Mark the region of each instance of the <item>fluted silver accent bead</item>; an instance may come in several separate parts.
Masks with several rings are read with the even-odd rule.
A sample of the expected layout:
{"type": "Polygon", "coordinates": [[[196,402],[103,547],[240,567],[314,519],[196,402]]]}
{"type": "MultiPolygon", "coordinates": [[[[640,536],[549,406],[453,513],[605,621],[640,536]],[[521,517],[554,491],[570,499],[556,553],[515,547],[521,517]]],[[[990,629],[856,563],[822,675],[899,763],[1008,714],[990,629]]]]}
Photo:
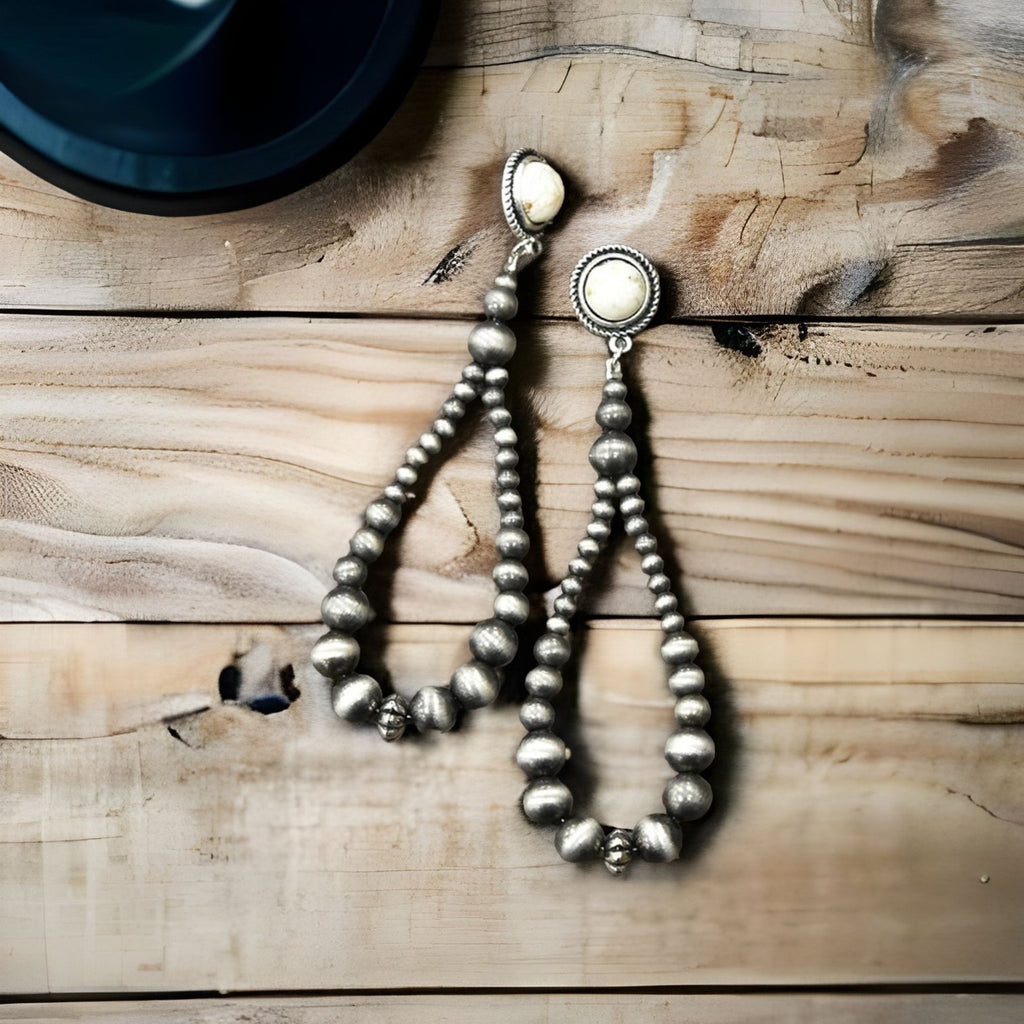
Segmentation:
{"type": "Polygon", "coordinates": [[[632,859],[633,849],[633,842],[631,834],[623,829],[614,829],[605,836],[602,851],[605,866],[610,873],[617,876],[623,874],[632,859]]]}
{"type": "Polygon", "coordinates": [[[405,733],[409,718],[409,705],[405,698],[397,694],[393,694],[385,698],[378,711],[376,718],[376,724],[381,737],[388,742],[392,742],[401,738],[405,733]]]}

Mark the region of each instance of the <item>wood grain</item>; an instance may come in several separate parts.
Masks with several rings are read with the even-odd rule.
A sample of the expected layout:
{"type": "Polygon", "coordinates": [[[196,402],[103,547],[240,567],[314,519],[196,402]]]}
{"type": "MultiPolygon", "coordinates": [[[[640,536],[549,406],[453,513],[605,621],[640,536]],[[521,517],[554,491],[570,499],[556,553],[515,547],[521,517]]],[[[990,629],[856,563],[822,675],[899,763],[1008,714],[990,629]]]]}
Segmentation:
{"type": "MultiPolygon", "coordinates": [[[[325,687],[302,668],[312,631],[220,626],[20,625],[0,628],[0,988],[7,993],[335,989],[600,987],[611,986],[1021,981],[1024,910],[1024,627],[1010,624],[745,620],[708,622],[700,628],[719,752],[713,817],[688,831],[687,859],[672,867],[639,864],[624,881],[556,862],[549,836],[524,824],[515,807],[522,782],[510,756],[522,732],[511,705],[476,714],[455,735],[390,746],[333,718],[325,687]],[[294,664],[301,695],[288,711],[268,717],[218,699],[217,674],[231,660],[240,666],[243,701],[273,685],[281,666],[294,664]]],[[[651,631],[627,622],[605,622],[590,629],[575,705],[561,712],[573,729],[574,764],[585,806],[609,821],[629,822],[654,808],[667,771],[659,752],[671,718],[651,631]]],[[[392,628],[388,663],[403,688],[438,679],[461,659],[464,630],[431,626],[392,628]]]]}
{"type": "Polygon", "coordinates": [[[421,1024],[425,1021],[449,1024],[478,1024],[482,1021],[558,1024],[589,1024],[598,1019],[607,1024],[629,1024],[638,1019],[655,1024],[734,1024],[738,1019],[751,1024],[798,1024],[826,1020],[841,1024],[882,1021],[899,1024],[1019,1024],[1022,998],[1014,995],[912,994],[745,994],[727,995],[567,994],[544,995],[301,996],[269,999],[230,998],[195,1000],[43,1003],[0,1006],[0,1021],[21,1024],[40,1021],[125,1022],[153,1022],[157,1024],[345,1024],[372,1020],[380,1024],[421,1024]]]}
{"type": "MultiPolygon", "coordinates": [[[[313,621],[336,555],[342,553],[366,503],[377,494],[440,404],[465,361],[465,323],[373,320],[81,318],[7,315],[0,325],[5,358],[0,368],[0,617],[7,619],[145,619],[201,621],[313,621]]],[[[1021,484],[1024,479],[1024,385],[1020,357],[1024,328],[813,325],[757,328],[739,338],[749,355],[730,349],[737,337],[697,326],[664,326],[648,331],[632,357],[639,431],[651,453],[643,467],[663,548],[673,554],[692,614],[1020,614],[1024,609],[1021,484]]],[[[549,322],[524,327],[513,371],[525,485],[538,506],[533,590],[539,595],[559,579],[587,520],[592,472],[586,462],[603,363],[593,339],[569,325],[549,322]]],[[[387,618],[405,621],[476,621],[489,605],[494,521],[489,440],[480,429],[440,474],[379,573],[391,583],[387,618]]],[[[648,614],[650,605],[633,557],[623,549],[608,586],[591,607],[600,614],[648,614]]]]}
{"type": "Polygon", "coordinates": [[[5,158],[0,159],[0,303],[10,308],[288,310],[430,315],[472,313],[510,241],[497,211],[496,182],[505,154],[522,144],[540,148],[563,169],[571,185],[570,201],[527,305],[533,313],[568,315],[565,282],[576,259],[595,244],[621,240],[647,251],[673,281],[665,312],[681,315],[766,314],[928,316],[951,313],[1006,317],[1021,315],[1024,258],[1017,199],[1024,184],[1024,51],[1014,0],[930,5],[914,0],[760,0],[724,5],[708,0],[658,0],[641,8],[622,0],[536,0],[515,4],[453,0],[446,6],[428,65],[396,117],[368,150],[324,181],[264,208],[216,217],[164,220],[102,209],[62,193],[5,158]]]}

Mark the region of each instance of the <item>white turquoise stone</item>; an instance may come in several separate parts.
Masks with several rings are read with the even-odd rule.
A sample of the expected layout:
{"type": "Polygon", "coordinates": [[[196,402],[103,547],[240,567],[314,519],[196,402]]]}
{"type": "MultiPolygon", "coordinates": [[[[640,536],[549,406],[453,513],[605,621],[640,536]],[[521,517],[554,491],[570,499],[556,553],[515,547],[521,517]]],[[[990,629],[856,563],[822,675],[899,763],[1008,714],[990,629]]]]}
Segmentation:
{"type": "Polygon", "coordinates": [[[614,323],[625,321],[639,313],[647,300],[648,284],[640,270],[630,262],[620,258],[613,257],[595,263],[586,276],[583,288],[583,297],[586,305],[597,318],[614,323]]]}
{"type": "Polygon", "coordinates": [[[513,177],[512,191],[516,204],[528,223],[527,227],[540,227],[549,223],[558,213],[564,201],[564,186],[561,176],[550,164],[540,160],[524,160],[517,168],[513,177]]]}

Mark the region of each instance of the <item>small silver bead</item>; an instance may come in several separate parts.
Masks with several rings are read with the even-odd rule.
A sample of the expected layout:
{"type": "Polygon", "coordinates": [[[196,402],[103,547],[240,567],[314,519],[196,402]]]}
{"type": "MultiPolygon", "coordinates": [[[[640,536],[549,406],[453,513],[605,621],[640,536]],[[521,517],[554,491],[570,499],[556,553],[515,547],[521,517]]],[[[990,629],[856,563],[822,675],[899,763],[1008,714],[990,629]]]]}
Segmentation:
{"type": "Polygon", "coordinates": [[[453,396],[446,400],[441,407],[441,413],[447,419],[454,422],[460,420],[464,417],[466,409],[464,400],[454,395],[453,390],[453,396]]]}
{"type": "Polygon", "coordinates": [[[395,478],[398,484],[404,488],[410,487],[415,485],[418,479],[418,473],[416,469],[409,465],[403,465],[396,471],[395,478]]]}
{"type": "Polygon", "coordinates": [[[666,784],[662,797],[663,803],[668,813],[678,821],[684,822],[696,820],[704,816],[711,807],[713,796],[711,786],[700,774],[684,773],[677,775],[666,784]]]}
{"type": "Polygon", "coordinates": [[[512,358],[516,348],[516,339],[514,333],[503,323],[491,319],[477,324],[471,330],[468,342],[469,351],[474,360],[485,366],[501,366],[512,358]]]}
{"type": "Polygon", "coordinates": [[[504,407],[505,397],[503,389],[487,387],[481,393],[481,401],[487,408],[504,407]]]}
{"type": "Polygon", "coordinates": [[[560,693],[563,683],[561,673],[555,668],[548,666],[537,666],[529,671],[525,678],[525,688],[530,696],[543,698],[549,700],[560,693]]]}
{"type": "Polygon", "coordinates": [[[641,570],[648,575],[653,575],[663,573],[664,569],[664,561],[662,557],[656,554],[645,555],[641,560],[641,570]]]}
{"type": "Polygon", "coordinates": [[[578,598],[584,589],[582,583],[576,576],[568,576],[561,582],[561,589],[563,593],[572,598],[578,598]]]}
{"type": "Polygon", "coordinates": [[[641,488],[641,482],[638,477],[630,473],[620,475],[616,482],[616,490],[619,496],[624,497],[630,495],[637,494],[641,488]]]}
{"type": "Polygon", "coordinates": [[[360,651],[358,642],[350,636],[333,632],[328,632],[318,639],[311,649],[311,661],[318,672],[329,678],[335,679],[351,674],[358,663],[360,651]]]}
{"type": "Polygon", "coordinates": [[[674,696],[681,697],[695,693],[699,693],[703,690],[705,683],[705,675],[701,668],[694,664],[688,664],[675,669],[668,678],[668,686],[674,696]]]}
{"type": "Polygon", "coordinates": [[[688,693],[680,697],[675,704],[674,713],[677,723],[684,727],[702,727],[710,720],[711,710],[709,703],[703,695],[698,693],[688,693]]]}
{"type": "Polygon", "coordinates": [[[619,508],[624,518],[642,515],[646,504],[644,500],[637,495],[632,495],[621,500],[619,508]]]}
{"type": "Polygon", "coordinates": [[[554,610],[558,616],[568,619],[572,617],[577,611],[577,602],[572,598],[563,593],[556,597],[553,603],[554,610]]]}
{"type": "Polygon", "coordinates": [[[437,454],[441,451],[442,445],[441,440],[437,433],[431,431],[421,434],[418,440],[418,447],[422,449],[429,457],[437,454]]]}
{"type": "Polygon", "coordinates": [[[413,697],[409,710],[409,715],[413,723],[421,733],[431,730],[447,732],[453,728],[457,720],[458,706],[452,692],[446,688],[435,686],[424,686],[413,697]]]}
{"type": "Polygon", "coordinates": [[[524,525],[525,521],[524,516],[521,510],[516,509],[503,512],[500,516],[500,526],[521,529],[524,525]]]}
{"type": "Polygon", "coordinates": [[[635,550],[642,556],[644,556],[655,553],[659,544],[653,534],[648,533],[639,536],[634,539],[634,544],[635,550]]]}
{"type": "Polygon", "coordinates": [[[370,608],[368,600],[364,592],[356,588],[345,586],[338,586],[326,594],[321,603],[321,615],[324,622],[330,629],[350,634],[362,627],[369,620],[370,608]]]}
{"type": "Polygon", "coordinates": [[[522,499],[518,491],[511,490],[500,491],[497,497],[497,502],[498,508],[502,511],[519,510],[522,506],[522,499]]]}
{"type": "Polygon", "coordinates": [[[632,860],[633,848],[633,841],[630,833],[622,829],[614,829],[605,836],[602,850],[602,854],[605,866],[610,873],[617,876],[622,875],[632,860]]]}
{"type": "Polygon", "coordinates": [[[495,596],[493,603],[493,610],[496,617],[514,626],[523,624],[529,618],[530,605],[529,600],[521,591],[502,591],[495,596]]]}
{"type": "Polygon", "coordinates": [[[591,504],[591,511],[594,518],[601,521],[610,522],[614,517],[616,510],[615,506],[611,501],[605,500],[597,500],[591,504]]]}
{"type": "Polygon", "coordinates": [[[555,834],[555,847],[560,857],[567,862],[575,863],[596,859],[602,855],[604,844],[604,829],[595,818],[570,818],[561,825],[555,834]]]}
{"type": "Polygon", "coordinates": [[[461,374],[464,380],[473,384],[482,384],[485,378],[486,369],[476,361],[465,366],[461,374]]]}
{"type": "Polygon", "coordinates": [[[405,463],[415,468],[422,468],[429,460],[429,456],[426,450],[422,446],[417,444],[410,447],[405,454],[405,463]]]}
{"type": "Polygon", "coordinates": [[[561,615],[553,615],[546,620],[546,631],[557,636],[568,637],[570,630],[570,625],[568,619],[561,615]]]}
{"type": "Polygon", "coordinates": [[[512,419],[510,411],[502,405],[489,410],[487,416],[489,421],[495,429],[509,427],[512,419]]]}
{"type": "Polygon", "coordinates": [[[378,682],[370,676],[362,674],[345,676],[332,685],[332,705],[335,712],[340,718],[352,722],[365,722],[376,715],[382,700],[382,693],[378,682]]]}
{"type": "Polygon", "coordinates": [[[509,271],[503,271],[494,278],[494,287],[503,288],[514,291],[517,288],[518,278],[516,273],[509,271]]]}
{"type": "Polygon", "coordinates": [[[597,478],[593,486],[594,493],[597,498],[603,500],[610,500],[616,496],[616,488],[615,481],[608,477],[601,476],[597,478]]]}
{"type": "Polygon", "coordinates": [[[627,393],[627,388],[623,381],[619,380],[612,380],[606,382],[602,390],[603,397],[607,399],[619,400],[624,399],[627,393]]]}
{"type": "Polygon", "coordinates": [[[435,419],[432,425],[432,432],[441,438],[448,439],[453,438],[456,432],[455,424],[451,421],[442,417],[435,419]]]}
{"type": "Polygon", "coordinates": [[[503,559],[497,563],[492,571],[492,579],[500,591],[517,591],[522,590],[528,585],[529,579],[528,571],[520,561],[511,559],[503,559]]]}
{"type": "Polygon", "coordinates": [[[507,489],[512,490],[517,489],[520,485],[520,475],[513,469],[503,469],[497,475],[496,482],[499,489],[507,489]]]}
{"type": "Polygon", "coordinates": [[[508,469],[515,468],[518,464],[519,460],[519,456],[515,449],[510,447],[503,447],[498,449],[494,459],[495,463],[499,469],[508,469]]]}
{"type": "Polygon", "coordinates": [[[601,543],[607,540],[611,532],[611,527],[607,522],[600,520],[593,520],[587,526],[586,531],[588,536],[601,543]]]}
{"type": "Polygon", "coordinates": [[[590,562],[594,561],[600,553],[601,549],[600,544],[595,540],[589,536],[584,538],[578,543],[577,550],[581,558],[585,559],[590,562]]]}
{"type": "Polygon", "coordinates": [[[558,668],[565,664],[570,655],[571,647],[568,638],[552,634],[546,634],[537,640],[534,647],[534,656],[539,664],[558,668]]]}
{"type": "Polygon", "coordinates": [[[661,655],[665,662],[671,665],[677,665],[692,662],[699,652],[698,644],[692,636],[684,632],[678,632],[670,636],[666,637],[661,646],[661,655]]]}
{"type": "Polygon", "coordinates": [[[530,731],[548,729],[553,725],[555,718],[554,708],[550,701],[539,697],[528,697],[520,707],[519,717],[520,721],[525,728],[530,731]]]}
{"type": "Polygon", "coordinates": [[[377,712],[376,723],[379,733],[385,741],[392,742],[401,738],[405,733],[409,719],[409,703],[405,698],[397,694],[392,694],[384,700],[377,712]]]}
{"type": "Polygon", "coordinates": [[[553,733],[543,730],[528,733],[519,744],[516,754],[516,761],[521,770],[528,776],[532,778],[557,775],[566,762],[566,750],[564,742],[553,733]]]}
{"type": "Polygon", "coordinates": [[[676,634],[683,630],[685,626],[684,616],[677,612],[671,612],[662,616],[660,624],[663,632],[667,634],[676,634]]]}
{"type": "Polygon", "coordinates": [[[510,427],[503,427],[494,431],[494,441],[500,447],[514,447],[518,442],[518,437],[514,429],[510,427]]]}
{"type": "Polygon", "coordinates": [[[654,605],[655,613],[661,616],[672,613],[678,609],[678,600],[675,595],[669,592],[658,595],[655,600],[654,605]]]}
{"type": "Polygon", "coordinates": [[[476,659],[488,665],[502,667],[510,663],[514,657],[518,646],[518,642],[515,630],[501,619],[491,618],[476,625],[471,633],[469,640],[469,647],[476,659]]]}
{"type": "Polygon", "coordinates": [[[526,788],[522,797],[523,811],[527,818],[539,824],[551,824],[561,821],[571,813],[573,803],[571,793],[564,784],[554,778],[539,778],[533,780],[526,788]]]}
{"type": "Polygon", "coordinates": [[[349,543],[349,553],[368,563],[376,561],[383,552],[384,544],[384,537],[377,531],[367,526],[356,531],[349,543]]]}
{"type": "Polygon", "coordinates": [[[529,552],[530,544],[529,537],[522,529],[515,527],[504,527],[498,530],[495,539],[495,547],[498,553],[502,558],[521,559],[529,552]]]}
{"type": "Polygon", "coordinates": [[[628,435],[619,431],[606,431],[592,445],[588,458],[595,471],[602,475],[616,476],[630,472],[636,464],[638,455],[635,443],[628,435]]]}
{"type": "Polygon", "coordinates": [[[647,586],[651,593],[658,595],[671,591],[671,581],[663,572],[650,576],[647,582],[647,586]]]}
{"type": "Polygon", "coordinates": [[[622,400],[606,399],[599,404],[595,418],[598,424],[603,428],[611,430],[624,430],[629,427],[632,420],[632,413],[628,404],[622,400]]]}
{"type": "Polygon", "coordinates": [[[407,501],[411,495],[399,483],[393,483],[388,485],[384,488],[383,495],[385,499],[399,506],[403,505],[407,501]]]}
{"type": "Polygon", "coordinates": [[[495,286],[486,292],[483,301],[483,308],[487,317],[499,320],[509,320],[515,316],[518,308],[518,301],[515,293],[512,289],[495,286]]]}
{"type": "Polygon", "coordinates": [[[682,832],[677,822],[666,814],[651,814],[641,819],[633,829],[633,839],[636,850],[642,859],[651,862],[670,862],[678,859],[682,844],[682,832]]]}
{"type": "Polygon", "coordinates": [[[366,563],[359,559],[352,556],[343,556],[336,561],[333,571],[333,576],[336,582],[342,585],[353,586],[360,586],[365,582],[367,575],[366,563]]]}
{"type": "Polygon", "coordinates": [[[503,389],[507,386],[509,379],[509,374],[507,370],[502,367],[492,367],[486,370],[485,377],[485,381],[488,387],[494,387],[503,389]]]}
{"type": "Polygon", "coordinates": [[[462,403],[467,403],[476,399],[478,394],[477,390],[472,384],[467,381],[460,381],[453,387],[452,392],[453,398],[462,403]]]}
{"type": "Polygon", "coordinates": [[[665,744],[665,759],[676,772],[701,772],[713,761],[715,752],[714,742],[704,730],[695,728],[683,728],[670,735],[665,744]]]}
{"type": "Polygon", "coordinates": [[[387,499],[379,499],[369,504],[364,513],[364,520],[367,525],[385,536],[392,532],[400,523],[402,514],[401,509],[398,505],[387,499]]]}
{"type": "Polygon", "coordinates": [[[635,515],[626,519],[624,525],[624,529],[627,535],[631,537],[635,537],[649,532],[649,524],[646,518],[641,515],[635,515]]]}
{"type": "Polygon", "coordinates": [[[587,558],[581,556],[575,557],[568,563],[568,570],[571,576],[580,579],[588,577],[591,574],[593,566],[591,561],[587,558]]]}
{"type": "Polygon", "coordinates": [[[453,674],[450,681],[450,688],[455,697],[463,707],[472,709],[487,706],[493,703],[499,693],[501,682],[497,671],[488,665],[478,661],[469,661],[460,666],[453,674]]]}

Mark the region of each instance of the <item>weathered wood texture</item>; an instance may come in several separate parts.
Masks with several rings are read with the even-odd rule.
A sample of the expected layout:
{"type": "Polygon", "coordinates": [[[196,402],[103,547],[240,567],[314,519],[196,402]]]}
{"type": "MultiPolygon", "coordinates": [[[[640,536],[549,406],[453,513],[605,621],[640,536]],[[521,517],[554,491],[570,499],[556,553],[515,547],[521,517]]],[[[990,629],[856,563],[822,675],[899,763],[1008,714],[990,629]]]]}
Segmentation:
{"type": "Polygon", "coordinates": [[[573,196],[528,306],[533,313],[568,314],[565,282],[576,259],[593,245],[618,239],[645,249],[673,278],[665,312],[685,315],[751,313],[930,315],[959,313],[1013,316],[1023,312],[1024,249],[1018,203],[1024,181],[1024,44],[1015,0],[929,4],[916,0],[748,0],[726,4],[709,0],[480,2],[452,0],[446,6],[427,67],[392,123],[365,152],[325,181],[265,208],[217,217],[169,221],[105,210],[66,195],[4,158],[0,160],[0,303],[16,308],[322,310],[381,313],[475,313],[481,291],[509,243],[493,195],[504,154],[522,144],[541,148],[564,169],[573,196]]]}
{"type": "MultiPolygon", "coordinates": [[[[447,393],[464,362],[466,326],[458,322],[7,317],[1,322],[0,479],[0,616],[7,619],[141,618],[198,621],[313,621],[335,557],[342,552],[365,504],[377,494],[447,393]]],[[[1020,613],[1024,608],[1021,483],[1024,478],[1024,328],[813,325],[764,329],[753,357],[717,345],[709,327],[665,326],[647,332],[631,359],[648,420],[650,497],[664,542],[670,541],[693,614],[1020,613]]],[[[514,370],[525,479],[538,504],[535,590],[542,591],[559,578],[587,521],[593,475],[585,456],[596,430],[592,419],[604,366],[595,339],[567,324],[543,323],[524,329],[514,370]]],[[[395,545],[390,618],[419,621],[476,621],[489,603],[494,522],[489,441],[483,426],[444,469],[395,545]]],[[[624,549],[598,611],[645,615],[651,610],[633,554],[624,549]]]]}
{"type": "Polygon", "coordinates": [[[640,1019],[647,1024],[736,1024],[737,1020],[749,1024],[858,1024],[862,1022],[900,1024],[1019,1024],[1024,997],[999,994],[938,994],[860,995],[842,994],[644,995],[586,995],[557,993],[548,995],[514,995],[346,997],[306,996],[289,998],[47,1003],[0,1006],[0,1020],[14,1024],[44,1021],[175,1024],[349,1024],[372,1021],[376,1024],[516,1024],[594,1024],[633,1024],[640,1019]]]}
{"type": "MultiPolygon", "coordinates": [[[[311,630],[215,626],[19,625],[0,628],[0,988],[9,993],[334,988],[606,986],[1023,980],[1024,906],[1024,627],[1006,624],[755,621],[709,622],[698,630],[714,679],[717,811],[690,830],[685,861],[669,867],[639,863],[624,880],[557,862],[547,831],[532,829],[516,815],[521,779],[510,758],[521,733],[513,706],[476,713],[456,735],[385,747],[373,730],[353,730],[333,718],[324,686],[302,668],[311,630]],[[237,658],[244,699],[276,685],[278,668],[293,663],[302,695],[288,711],[269,717],[217,700],[217,673],[237,658]]],[[[672,717],[651,631],[621,621],[591,628],[579,686],[574,768],[589,810],[625,824],[654,809],[667,771],[659,751],[672,717]]],[[[391,667],[407,687],[435,680],[461,659],[462,629],[393,626],[391,667]]]]}

